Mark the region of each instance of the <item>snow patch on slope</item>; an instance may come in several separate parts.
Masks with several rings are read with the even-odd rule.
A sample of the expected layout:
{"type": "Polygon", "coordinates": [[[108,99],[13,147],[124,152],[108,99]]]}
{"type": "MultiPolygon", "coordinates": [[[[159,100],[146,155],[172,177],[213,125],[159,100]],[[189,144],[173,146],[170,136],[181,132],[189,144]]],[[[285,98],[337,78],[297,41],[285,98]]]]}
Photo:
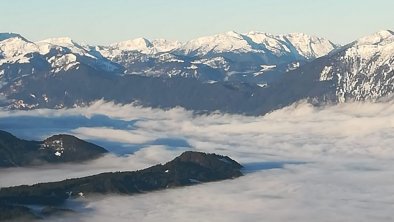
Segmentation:
{"type": "Polygon", "coordinates": [[[334,68],[327,70],[325,67],[320,76],[320,79],[335,78],[337,86],[336,95],[339,102],[369,100],[373,101],[389,95],[394,91],[394,33],[388,30],[384,30],[362,38],[352,43],[336,54],[330,55],[332,63],[328,65],[334,68]]]}
{"type": "Polygon", "coordinates": [[[48,60],[51,64],[52,67],[55,68],[55,73],[60,71],[62,70],[66,71],[75,66],[81,63],[77,62],[77,57],[73,54],[64,54],[66,55],[62,55],[59,57],[52,57],[48,60]]]}

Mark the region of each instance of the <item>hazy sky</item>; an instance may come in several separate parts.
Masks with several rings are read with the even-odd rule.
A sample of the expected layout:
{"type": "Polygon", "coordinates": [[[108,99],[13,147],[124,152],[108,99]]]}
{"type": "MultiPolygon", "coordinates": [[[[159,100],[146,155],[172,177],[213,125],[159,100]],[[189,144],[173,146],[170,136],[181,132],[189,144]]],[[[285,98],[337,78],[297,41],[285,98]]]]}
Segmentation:
{"type": "Polygon", "coordinates": [[[347,43],[359,37],[384,29],[394,29],[394,0],[388,0],[226,0],[196,0],[192,1],[182,0],[1,0],[0,32],[17,32],[31,40],[38,40],[50,37],[68,36],[80,42],[95,44],[104,44],[138,37],[157,38],[164,38],[183,41],[198,37],[232,30],[240,32],[247,32],[253,30],[274,33],[303,32],[328,38],[337,43],[347,43]]]}

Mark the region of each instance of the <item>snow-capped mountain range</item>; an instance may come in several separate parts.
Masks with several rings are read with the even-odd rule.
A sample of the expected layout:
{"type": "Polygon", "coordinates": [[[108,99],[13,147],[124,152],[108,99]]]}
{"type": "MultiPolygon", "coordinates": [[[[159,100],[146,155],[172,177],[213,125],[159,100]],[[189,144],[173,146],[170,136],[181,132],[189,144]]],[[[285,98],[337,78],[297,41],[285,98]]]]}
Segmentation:
{"type": "MultiPolygon", "coordinates": [[[[204,56],[210,53],[214,54],[221,53],[235,52],[240,54],[245,53],[251,53],[270,54],[278,57],[285,56],[285,55],[305,60],[312,59],[325,55],[336,47],[333,43],[326,39],[310,36],[300,33],[294,33],[286,35],[275,35],[259,32],[251,32],[244,34],[240,34],[232,31],[226,33],[205,37],[203,37],[187,42],[177,50],[183,52],[187,55],[195,55],[204,56]]],[[[267,61],[268,64],[277,63],[284,63],[281,61],[267,61]]]]}
{"type": "Polygon", "coordinates": [[[373,101],[389,97],[394,91],[394,32],[385,30],[359,39],[344,46],[338,46],[325,39],[301,34],[274,35],[257,32],[242,34],[231,32],[200,38],[183,43],[177,41],[137,39],[104,46],[81,45],[68,38],[54,38],[36,42],[32,42],[17,34],[8,33],[0,34],[0,106],[6,106],[10,108],[27,109],[43,107],[57,108],[83,105],[98,99],[102,99],[125,103],[137,101],[145,106],[166,107],[182,106],[188,109],[208,111],[220,110],[227,112],[254,114],[265,113],[303,99],[308,99],[315,103],[358,101],[369,100],[373,101]]]}
{"type": "Polygon", "coordinates": [[[237,80],[257,82],[267,82],[260,76],[265,73],[274,71],[281,72],[291,69],[306,61],[325,55],[338,46],[325,39],[298,33],[283,35],[274,35],[258,32],[252,32],[245,34],[240,34],[233,31],[212,36],[203,37],[183,43],[161,39],[151,41],[144,38],[135,39],[112,44],[108,46],[95,46],[81,45],[66,37],[62,38],[52,38],[36,42],[32,42],[17,34],[9,33],[0,34],[0,65],[4,75],[14,76],[15,72],[21,73],[32,72],[43,69],[55,73],[78,67],[79,63],[100,70],[125,74],[137,74],[147,76],[171,77],[176,76],[191,77],[207,81],[237,80]],[[13,70],[14,64],[26,64],[23,70],[13,70]]]}
{"type": "Polygon", "coordinates": [[[174,76],[193,77],[206,81],[238,80],[255,82],[268,81],[260,76],[264,73],[276,71],[281,72],[285,71],[305,62],[325,55],[338,46],[326,39],[310,36],[300,33],[296,33],[285,35],[275,35],[259,32],[251,32],[244,34],[240,34],[232,31],[230,32],[198,38],[184,43],[177,41],[171,41],[160,39],[150,41],[144,38],[140,38],[113,44],[109,46],[104,46],[91,48],[110,60],[122,65],[125,69],[125,74],[137,74],[149,76],[165,76],[170,77],[174,76]]]}
{"type": "Polygon", "coordinates": [[[58,72],[62,70],[66,71],[71,68],[76,66],[81,63],[94,67],[106,69],[109,71],[115,71],[118,67],[118,65],[111,62],[99,55],[90,53],[87,49],[83,47],[66,37],[60,38],[53,38],[35,42],[30,41],[18,34],[8,33],[0,34],[0,64],[6,73],[5,65],[11,66],[14,64],[25,64],[30,63],[33,67],[38,64],[34,64],[35,60],[44,59],[47,63],[52,68],[51,72],[58,72]]]}
{"type": "MultiPolygon", "coordinates": [[[[172,41],[161,39],[151,41],[144,38],[139,38],[127,41],[116,43],[104,48],[114,50],[107,54],[105,50],[100,50],[108,57],[116,57],[123,51],[137,51],[144,54],[171,53],[186,56],[206,56],[210,54],[231,53],[257,53],[266,54],[270,53],[279,57],[284,55],[289,54],[300,59],[313,59],[325,55],[337,46],[326,39],[308,35],[301,33],[294,33],[286,35],[275,35],[259,32],[250,32],[243,35],[233,31],[229,32],[223,33],[211,36],[202,37],[183,43],[176,41],[172,41]]],[[[282,63],[280,60],[275,62],[282,63]]]]}

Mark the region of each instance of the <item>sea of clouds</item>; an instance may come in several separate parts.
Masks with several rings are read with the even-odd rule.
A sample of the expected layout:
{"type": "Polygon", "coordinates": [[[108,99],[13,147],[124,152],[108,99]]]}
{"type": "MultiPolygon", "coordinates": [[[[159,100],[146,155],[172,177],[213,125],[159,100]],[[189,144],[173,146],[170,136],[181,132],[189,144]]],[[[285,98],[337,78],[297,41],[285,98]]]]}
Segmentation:
{"type": "Polygon", "coordinates": [[[394,202],[394,105],[390,102],[382,103],[354,103],[323,107],[315,107],[306,103],[300,103],[257,117],[216,113],[199,115],[181,108],[166,110],[137,107],[133,105],[120,105],[99,101],[88,107],[60,110],[0,111],[0,128],[26,139],[43,139],[51,134],[62,133],[71,134],[103,146],[112,151],[111,155],[83,164],[69,164],[27,168],[13,168],[0,170],[0,187],[41,182],[53,181],[111,171],[136,170],[160,163],[165,163],[186,150],[192,150],[227,155],[244,165],[245,176],[237,179],[131,196],[109,196],[93,197],[82,200],[88,210],[76,215],[59,218],[51,218],[51,221],[236,221],[393,221],[392,209],[394,202]]]}

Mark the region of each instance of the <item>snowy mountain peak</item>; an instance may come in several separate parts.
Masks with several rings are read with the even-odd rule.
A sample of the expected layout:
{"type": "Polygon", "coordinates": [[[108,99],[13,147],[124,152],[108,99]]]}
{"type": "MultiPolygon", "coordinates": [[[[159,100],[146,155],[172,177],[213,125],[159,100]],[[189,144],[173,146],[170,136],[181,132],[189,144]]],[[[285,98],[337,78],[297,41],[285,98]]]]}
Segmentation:
{"type": "Polygon", "coordinates": [[[242,35],[234,31],[229,31],[224,34],[226,35],[234,38],[243,39],[242,35]]]}
{"type": "MultiPolygon", "coordinates": [[[[253,37],[257,38],[258,37],[263,38],[274,37],[275,35],[269,33],[256,31],[251,31],[249,32],[244,34],[244,35],[249,37],[253,37]]],[[[258,39],[254,39],[256,40],[257,43],[258,41],[258,39]]]]}
{"type": "Polygon", "coordinates": [[[299,54],[309,59],[312,59],[320,57],[326,55],[330,52],[337,47],[335,44],[328,40],[327,39],[314,36],[312,36],[302,33],[291,33],[287,35],[283,35],[283,38],[289,41],[297,50],[299,54]]]}
{"type": "Polygon", "coordinates": [[[392,63],[392,59],[394,55],[394,33],[389,30],[383,30],[367,36],[363,37],[356,41],[352,44],[348,45],[346,49],[345,54],[346,58],[362,58],[364,62],[369,61],[374,61],[370,68],[376,68],[380,66],[376,63],[392,63]]]}
{"type": "Polygon", "coordinates": [[[130,51],[137,50],[135,51],[148,52],[152,50],[150,49],[154,46],[153,45],[148,39],[144,38],[135,38],[137,39],[128,40],[117,43],[111,45],[112,47],[117,48],[121,50],[130,51]]]}
{"type": "Polygon", "coordinates": [[[359,45],[380,45],[390,43],[394,41],[394,32],[390,30],[382,30],[371,35],[363,37],[356,41],[356,44],[359,45]]]}
{"type": "Polygon", "coordinates": [[[152,40],[152,41],[145,38],[135,38],[137,39],[128,40],[112,44],[109,47],[112,52],[110,53],[106,52],[102,52],[110,57],[114,57],[118,55],[123,51],[137,51],[144,54],[153,54],[161,52],[168,52],[177,48],[181,47],[182,43],[178,41],[172,41],[164,39],[158,39],[152,40]]]}
{"type": "MultiPolygon", "coordinates": [[[[2,41],[0,41],[0,55],[5,58],[9,58],[11,62],[21,61],[26,62],[26,58],[25,60],[22,55],[33,52],[37,50],[37,46],[33,43],[27,40],[20,35],[19,34],[9,33],[2,33],[0,35],[2,39],[2,41]]],[[[5,61],[0,60],[0,64],[1,64],[5,61]]]]}
{"type": "Polygon", "coordinates": [[[284,35],[275,35],[267,33],[253,31],[244,35],[248,37],[253,41],[258,44],[267,49],[276,55],[279,56],[290,53],[293,53],[296,57],[308,59],[312,59],[320,57],[325,55],[337,47],[335,44],[326,39],[308,35],[303,33],[292,33],[284,35]]]}
{"type": "Polygon", "coordinates": [[[304,38],[308,39],[313,38],[318,38],[318,37],[311,35],[306,34],[301,32],[292,32],[287,34],[284,36],[293,37],[304,38]]]}
{"type": "Polygon", "coordinates": [[[69,37],[59,37],[55,38],[51,38],[39,41],[36,43],[46,43],[54,45],[68,47],[66,46],[78,45],[69,37]]]}
{"type": "Polygon", "coordinates": [[[252,47],[246,39],[242,35],[238,33],[233,31],[229,31],[229,32],[218,34],[211,36],[207,36],[198,38],[187,42],[182,46],[181,50],[187,54],[192,54],[201,55],[209,53],[214,53],[231,52],[229,51],[238,52],[247,52],[252,50],[252,47]]]}
{"type": "Polygon", "coordinates": [[[151,42],[158,53],[159,52],[168,52],[180,47],[181,47],[182,43],[178,41],[174,41],[163,39],[156,39],[152,41],[151,42]]]}
{"type": "Polygon", "coordinates": [[[253,35],[272,35],[269,33],[259,31],[251,30],[253,31],[250,31],[247,33],[244,34],[248,36],[253,35]]]}
{"type": "Polygon", "coordinates": [[[25,38],[20,35],[16,33],[0,33],[0,41],[6,40],[12,38],[17,38],[21,39],[25,41],[28,41],[25,38]]]}
{"type": "Polygon", "coordinates": [[[310,44],[308,43],[316,44],[324,42],[329,42],[327,39],[303,33],[288,33],[290,34],[282,35],[282,36],[288,39],[292,40],[292,43],[297,44],[310,44]]]}

